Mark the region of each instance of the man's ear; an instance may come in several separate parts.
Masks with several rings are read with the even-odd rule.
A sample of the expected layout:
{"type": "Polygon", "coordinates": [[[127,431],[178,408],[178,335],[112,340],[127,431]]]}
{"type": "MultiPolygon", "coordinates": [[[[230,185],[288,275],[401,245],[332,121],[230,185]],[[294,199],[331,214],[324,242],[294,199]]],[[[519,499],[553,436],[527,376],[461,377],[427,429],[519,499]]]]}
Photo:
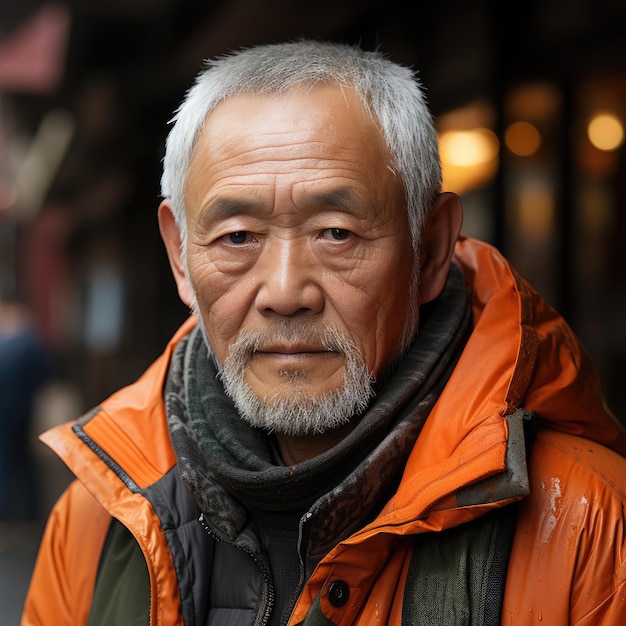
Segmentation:
{"type": "Polygon", "coordinates": [[[185,305],[191,308],[194,299],[192,290],[187,275],[181,252],[181,239],[180,232],[174,217],[170,201],[165,199],[158,208],[158,221],[161,236],[164,242],[172,272],[177,286],[179,297],[185,305]]]}
{"type": "Polygon", "coordinates": [[[434,300],[443,290],[447,276],[455,244],[461,229],[463,215],[461,199],[454,193],[443,193],[436,200],[428,215],[421,240],[419,290],[420,304],[434,300]]]}

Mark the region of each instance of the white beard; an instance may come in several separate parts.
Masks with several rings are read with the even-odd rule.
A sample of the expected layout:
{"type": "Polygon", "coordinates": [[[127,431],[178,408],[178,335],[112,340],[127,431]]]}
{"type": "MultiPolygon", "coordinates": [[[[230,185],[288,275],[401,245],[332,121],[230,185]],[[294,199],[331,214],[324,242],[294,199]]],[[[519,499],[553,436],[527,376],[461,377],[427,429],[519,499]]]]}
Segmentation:
{"type": "Polygon", "coordinates": [[[304,323],[284,322],[273,333],[242,332],[238,339],[231,347],[229,355],[220,368],[219,376],[223,382],[226,393],[233,401],[242,418],[253,427],[290,436],[307,436],[326,433],[350,422],[353,417],[362,413],[374,396],[373,385],[374,377],[368,370],[363,358],[353,343],[330,326],[317,331],[304,323]],[[258,397],[244,380],[248,361],[260,344],[280,341],[287,343],[297,340],[312,344],[317,343],[323,345],[326,350],[342,354],[345,360],[343,384],[335,390],[319,395],[307,393],[303,377],[307,374],[299,371],[279,372],[280,376],[287,376],[294,390],[289,395],[258,397]]]}

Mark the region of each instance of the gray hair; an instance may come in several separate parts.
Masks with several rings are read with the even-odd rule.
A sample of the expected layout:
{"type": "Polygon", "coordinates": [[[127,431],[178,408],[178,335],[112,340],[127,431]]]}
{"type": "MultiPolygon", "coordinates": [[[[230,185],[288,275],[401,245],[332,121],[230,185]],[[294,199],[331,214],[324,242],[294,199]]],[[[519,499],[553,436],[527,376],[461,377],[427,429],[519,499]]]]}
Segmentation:
{"type": "Polygon", "coordinates": [[[396,169],[405,187],[407,215],[417,264],[421,232],[430,207],[441,190],[441,174],[436,131],[421,85],[412,69],[391,61],[379,51],[365,51],[355,46],[344,44],[301,40],[294,42],[256,46],[208,60],[171,120],[174,124],[167,138],[161,182],[162,196],[170,200],[184,248],[187,236],[184,200],[184,189],[193,152],[207,116],[219,103],[236,94],[249,93],[263,95],[278,94],[298,85],[312,86],[318,83],[331,83],[354,89],[365,107],[380,125],[396,169]]]}

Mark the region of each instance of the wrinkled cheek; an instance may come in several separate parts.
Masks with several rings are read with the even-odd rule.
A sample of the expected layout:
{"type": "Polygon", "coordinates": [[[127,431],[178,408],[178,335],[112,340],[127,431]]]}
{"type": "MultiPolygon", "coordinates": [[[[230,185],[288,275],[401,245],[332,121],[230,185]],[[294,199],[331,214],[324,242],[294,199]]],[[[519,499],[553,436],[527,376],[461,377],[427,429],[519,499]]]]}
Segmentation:
{"type": "Polygon", "coordinates": [[[235,342],[242,328],[246,313],[246,306],[235,302],[225,302],[221,299],[203,299],[199,297],[199,308],[208,339],[220,362],[227,358],[230,345],[235,342]]]}
{"type": "Polygon", "coordinates": [[[390,297],[388,301],[376,308],[377,313],[373,328],[370,335],[374,361],[373,370],[377,376],[382,372],[397,355],[398,349],[403,338],[404,331],[408,316],[408,299],[403,297],[390,297]]]}

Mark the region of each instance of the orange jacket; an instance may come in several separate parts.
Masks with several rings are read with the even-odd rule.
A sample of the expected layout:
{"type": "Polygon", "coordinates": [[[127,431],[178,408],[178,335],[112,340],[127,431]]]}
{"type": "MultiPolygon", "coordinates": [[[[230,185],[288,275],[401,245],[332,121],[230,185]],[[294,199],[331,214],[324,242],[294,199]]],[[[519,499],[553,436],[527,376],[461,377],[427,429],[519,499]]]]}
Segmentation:
{"type": "MultiPolygon", "coordinates": [[[[543,621],[547,624],[622,625],[626,614],[626,459],[626,434],[604,404],[596,371],[565,322],[529,287],[489,245],[461,237],[454,253],[472,293],[474,329],[457,365],[418,438],[397,492],[373,522],[336,546],[318,565],[296,604],[290,624],[301,623],[316,595],[327,619],[336,624],[400,624],[403,589],[413,544],[412,535],[454,527],[515,499],[520,499],[519,516],[506,580],[502,624],[519,626],[543,621]],[[521,407],[538,415],[545,426],[537,435],[528,467],[521,467],[522,482],[528,480],[529,495],[502,496],[498,486],[509,482],[512,468],[507,467],[514,429],[507,417],[521,407]],[[337,579],[350,581],[350,602],[335,608],[328,599],[326,588],[337,579]]],[[[129,528],[146,556],[151,584],[151,625],[164,626],[183,624],[174,565],[163,532],[152,507],[142,495],[128,489],[112,468],[80,441],[68,423],[43,434],[42,439],[60,455],[77,477],[52,511],[43,539],[24,608],[22,626],[41,624],[58,626],[86,624],[102,544],[112,515],[129,528]]],[[[151,485],[173,467],[176,461],[169,439],[161,395],[173,347],[195,322],[192,318],[182,326],[165,351],[137,382],[107,399],[84,424],[84,431],[141,489],[151,485]]]]}

